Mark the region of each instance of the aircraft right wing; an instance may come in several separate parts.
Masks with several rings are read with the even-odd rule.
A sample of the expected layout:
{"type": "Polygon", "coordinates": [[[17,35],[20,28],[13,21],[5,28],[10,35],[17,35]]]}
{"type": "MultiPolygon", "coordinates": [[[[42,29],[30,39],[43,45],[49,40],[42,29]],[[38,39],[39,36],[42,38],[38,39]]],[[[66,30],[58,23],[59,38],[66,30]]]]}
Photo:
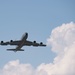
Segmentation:
{"type": "Polygon", "coordinates": [[[38,43],[35,41],[31,42],[31,41],[26,40],[24,44],[24,45],[29,46],[47,46],[41,42],[39,43],[38,43]]]}

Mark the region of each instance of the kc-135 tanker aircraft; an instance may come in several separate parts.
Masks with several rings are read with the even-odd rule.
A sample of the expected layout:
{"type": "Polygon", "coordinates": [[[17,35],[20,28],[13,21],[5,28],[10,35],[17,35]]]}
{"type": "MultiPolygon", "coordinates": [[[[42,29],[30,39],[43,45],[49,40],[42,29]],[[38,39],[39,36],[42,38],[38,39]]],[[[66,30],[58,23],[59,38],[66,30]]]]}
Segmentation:
{"type": "Polygon", "coordinates": [[[21,40],[17,40],[15,41],[11,40],[7,42],[1,41],[0,45],[5,45],[3,46],[8,45],[16,45],[18,46],[14,49],[6,49],[9,51],[15,51],[13,52],[20,51],[25,51],[22,49],[20,49],[24,46],[36,46],[34,47],[43,46],[47,46],[41,42],[39,43],[38,43],[35,41],[32,42],[27,40],[28,36],[28,35],[27,31],[26,33],[24,33],[21,40]]]}

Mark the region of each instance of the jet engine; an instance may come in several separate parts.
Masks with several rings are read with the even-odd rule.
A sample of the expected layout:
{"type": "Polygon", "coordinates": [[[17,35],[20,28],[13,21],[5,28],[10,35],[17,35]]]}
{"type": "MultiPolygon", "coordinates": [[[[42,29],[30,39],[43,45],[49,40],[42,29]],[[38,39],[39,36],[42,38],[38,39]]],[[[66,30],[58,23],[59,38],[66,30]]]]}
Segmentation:
{"type": "Polygon", "coordinates": [[[1,41],[1,44],[5,42],[1,41]]]}
{"type": "Polygon", "coordinates": [[[36,41],[33,41],[33,43],[36,43],[36,41]]]}
{"type": "Polygon", "coordinates": [[[40,42],[41,45],[44,43],[40,42]]]}
{"type": "Polygon", "coordinates": [[[10,40],[10,42],[13,42],[13,40],[10,40]]]}

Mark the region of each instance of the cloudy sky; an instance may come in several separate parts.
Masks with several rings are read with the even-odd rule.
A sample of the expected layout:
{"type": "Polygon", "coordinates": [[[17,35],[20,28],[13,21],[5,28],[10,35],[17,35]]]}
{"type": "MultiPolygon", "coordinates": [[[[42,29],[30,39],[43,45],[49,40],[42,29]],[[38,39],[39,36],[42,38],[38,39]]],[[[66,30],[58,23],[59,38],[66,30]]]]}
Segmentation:
{"type": "Polygon", "coordinates": [[[56,0],[58,1],[52,0],[37,0],[39,1],[31,0],[11,0],[13,1],[7,0],[2,0],[4,1],[0,1],[0,41],[4,41],[17,40],[21,39],[22,35],[26,32],[29,34],[28,39],[32,41],[36,40],[37,42],[41,42],[41,41],[47,44],[47,47],[26,47],[26,46],[22,48],[26,50],[23,52],[10,52],[6,51],[6,49],[11,48],[15,48],[15,46],[0,46],[0,75],[75,75],[75,37],[75,1],[73,0],[56,0]]]}

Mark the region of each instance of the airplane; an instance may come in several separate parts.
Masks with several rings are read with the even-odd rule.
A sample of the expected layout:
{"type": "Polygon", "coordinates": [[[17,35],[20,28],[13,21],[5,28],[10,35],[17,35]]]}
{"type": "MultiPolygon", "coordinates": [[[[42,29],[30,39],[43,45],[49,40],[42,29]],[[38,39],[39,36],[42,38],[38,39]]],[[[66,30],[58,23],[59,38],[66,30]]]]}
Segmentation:
{"type": "Polygon", "coordinates": [[[28,36],[28,33],[26,33],[28,32],[24,33],[21,39],[22,40],[17,40],[15,41],[11,40],[7,42],[1,41],[0,45],[5,45],[3,46],[8,45],[14,45],[18,46],[14,49],[6,49],[9,51],[15,51],[13,52],[20,51],[24,51],[24,49],[20,49],[24,46],[36,46],[34,47],[43,46],[45,47],[46,45],[41,42],[39,43],[38,43],[35,41],[32,42],[27,40],[28,36]]]}

